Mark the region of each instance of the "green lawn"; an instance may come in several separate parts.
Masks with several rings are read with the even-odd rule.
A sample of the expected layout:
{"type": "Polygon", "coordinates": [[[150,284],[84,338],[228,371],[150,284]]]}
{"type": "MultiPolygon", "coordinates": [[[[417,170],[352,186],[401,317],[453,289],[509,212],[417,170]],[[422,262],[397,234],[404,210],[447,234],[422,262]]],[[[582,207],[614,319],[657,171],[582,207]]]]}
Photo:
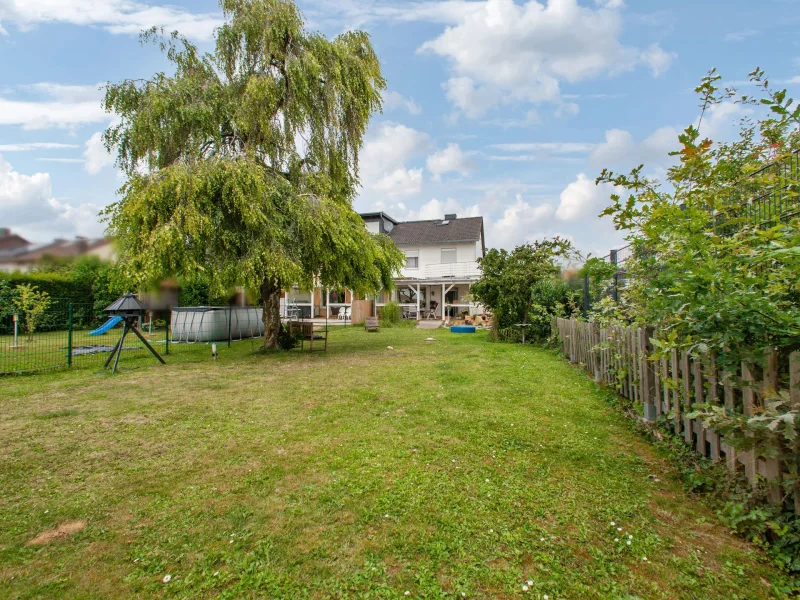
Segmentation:
{"type": "Polygon", "coordinates": [[[542,349],[487,342],[485,335],[457,335],[435,330],[436,343],[421,341],[432,332],[398,328],[370,334],[354,328],[332,332],[329,353],[253,355],[249,342],[222,349],[220,361],[210,362],[203,345],[172,359],[165,368],[142,360],[113,378],[93,369],[0,379],[0,597],[7,598],[463,598],[768,598],[774,572],[760,553],[720,527],[710,511],[684,494],[670,465],[604,400],[605,394],[575,368],[542,349]]]}

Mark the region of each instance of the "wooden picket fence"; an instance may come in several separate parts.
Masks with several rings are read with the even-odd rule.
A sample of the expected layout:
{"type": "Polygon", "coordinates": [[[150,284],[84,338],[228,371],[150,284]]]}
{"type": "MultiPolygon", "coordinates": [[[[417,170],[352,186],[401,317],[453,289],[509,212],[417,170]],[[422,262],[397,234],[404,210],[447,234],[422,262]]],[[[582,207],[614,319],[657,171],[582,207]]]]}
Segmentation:
{"type": "MultiPolygon", "coordinates": [[[[749,416],[768,398],[775,398],[779,387],[779,364],[777,351],[770,351],[765,358],[763,371],[744,363],[735,374],[716,369],[713,357],[704,361],[685,353],[674,351],[668,356],[653,361],[652,328],[615,326],[602,329],[598,324],[558,318],[553,320],[553,332],[558,334],[565,354],[571,362],[583,365],[596,380],[615,387],[622,396],[642,405],[645,420],[665,419],[671,429],[697,452],[715,461],[724,460],[731,471],[742,470],[750,483],[755,487],[759,474],[767,481],[769,501],[780,504],[786,498],[780,481],[787,475],[777,459],[759,455],[759,451],[740,452],[725,442],[724,437],[704,425],[702,420],[688,418],[692,405],[709,402],[749,416]],[[753,375],[756,371],[763,373],[757,381],[753,375]]],[[[793,352],[789,358],[788,395],[792,403],[800,404],[800,352],[793,352]]],[[[800,514],[800,493],[795,489],[794,498],[795,513],[800,514]]]]}

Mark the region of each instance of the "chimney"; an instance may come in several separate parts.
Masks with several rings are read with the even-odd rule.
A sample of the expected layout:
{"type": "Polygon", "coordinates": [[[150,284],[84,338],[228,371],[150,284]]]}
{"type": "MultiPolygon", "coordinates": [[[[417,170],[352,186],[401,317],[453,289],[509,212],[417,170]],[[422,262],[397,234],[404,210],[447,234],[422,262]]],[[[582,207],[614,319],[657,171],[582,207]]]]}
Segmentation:
{"type": "Polygon", "coordinates": [[[11,230],[8,228],[3,227],[5,228],[0,228],[0,239],[4,238],[12,236],[11,235],[11,230]]]}
{"type": "Polygon", "coordinates": [[[444,216],[444,220],[456,220],[457,216],[457,214],[445,214],[444,216]]]}

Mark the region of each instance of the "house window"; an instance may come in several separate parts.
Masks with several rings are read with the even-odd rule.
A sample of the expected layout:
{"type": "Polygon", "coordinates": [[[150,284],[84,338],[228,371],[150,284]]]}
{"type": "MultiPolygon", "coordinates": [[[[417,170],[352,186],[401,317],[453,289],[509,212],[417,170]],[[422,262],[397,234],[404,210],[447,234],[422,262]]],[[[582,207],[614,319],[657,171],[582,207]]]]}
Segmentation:
{"type": "Polygon", "coordinates": [[[453,263],[457,262],[456,249],[454,248],[442,248],[441,253],[441,264],[453,263]]]}
{"type": "Polygon", "coordinates": [[[415,269],[419,268],[419,251],[406,251],[406,269],[415,269]]]}
{"type": "Polygon", "coordinates": [[[448,304],[458,304],[459,296],[458,292],[458,288],[454,288],[447,292],[445,298],[446,298],[445,302],[448,304]]]}

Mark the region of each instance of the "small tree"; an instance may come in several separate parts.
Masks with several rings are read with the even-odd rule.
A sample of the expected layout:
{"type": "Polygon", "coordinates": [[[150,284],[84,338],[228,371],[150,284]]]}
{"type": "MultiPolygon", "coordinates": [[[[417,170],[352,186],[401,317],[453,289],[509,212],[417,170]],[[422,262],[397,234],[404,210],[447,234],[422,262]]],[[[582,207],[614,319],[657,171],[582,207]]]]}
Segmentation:
{"type": "Polygon", "coordinates": [[[37,286],[29,284],[21,284],[16,287],[17,296],[14,299],[15,306],[22,315],[25,329],[28,335],[28,341],[32,341],[34,333],[44,314],[51,305],[51,301],[48,292],[40,291],[37,286]]]}
{"type": "Polygon", "coordinates": [[[544,313],[554,314],[557,305],[563,306],[565,287],[562,282],[555,281],[561,272],[559,260],[571,256],[573,251],[570,242],[557,237],[551,240],[545,240],[519,246],[510,253],[503,249],[490,249],[480,261],[482,272],[481,279],[472,286],[471,293],[477,300],[493,312],[498,326],[502,328],[518,323],[528,324],[534,314],[538,325],[544,313]]]}

